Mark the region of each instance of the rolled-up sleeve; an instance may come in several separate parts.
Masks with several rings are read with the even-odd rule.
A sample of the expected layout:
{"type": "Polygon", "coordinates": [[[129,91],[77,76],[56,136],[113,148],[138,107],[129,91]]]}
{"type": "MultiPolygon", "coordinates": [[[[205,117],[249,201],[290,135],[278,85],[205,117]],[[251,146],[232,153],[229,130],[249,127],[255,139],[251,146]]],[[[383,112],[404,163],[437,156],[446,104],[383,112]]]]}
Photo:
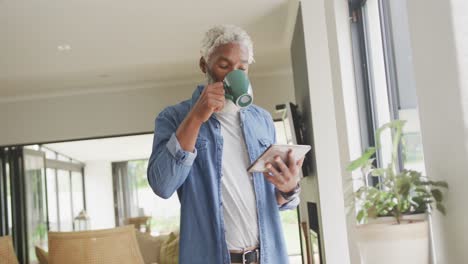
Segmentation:
{"type": "Polygon", "coordinates": [[[176,110],[167,107],[163,112],[160,113],[156,119],[152,152],[149,160],[147,172],[148,182],[155,194],[166,199],[170,197],[184,182],[188,176],[197,155],[197,151],[195,148],[194,152],[187,151],[182,149],[176,137],[176,131],[179,123],[176,118],[176,110]]]}
{"type": "Polygon", "coordinates": [[[197,151],[195,147],[194,152],[187,151],[183,150],[177,138],[175,133],[173,133],[170,138],[166,145],[167,148],[177,162],[183,165],[187,166],[191,166],[193,163],[197,155],[197,151]]]}
{"type": "Polygon", "coordinates": [[[295,209],[300,203],[300,199],[298,195],[291,200],[285,203],[280,206],[279,205],[279,210],[282,211],[295,209]]]}

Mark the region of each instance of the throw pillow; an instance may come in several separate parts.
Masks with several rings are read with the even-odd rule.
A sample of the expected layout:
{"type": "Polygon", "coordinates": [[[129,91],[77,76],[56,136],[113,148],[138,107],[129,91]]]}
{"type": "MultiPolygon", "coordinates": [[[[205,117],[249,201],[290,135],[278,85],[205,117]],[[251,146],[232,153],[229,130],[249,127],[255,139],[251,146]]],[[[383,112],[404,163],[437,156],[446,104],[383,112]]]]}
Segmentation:
{"type": "Polygon", "coordinates": [[[178,232],[171,232],[169,235],[168,239],[162,244],[160,254],[160,264],[178,264],[179,254],[179,236],[178,232]]]}
{"type": "Polygon", "coordinates": [[[36,245],[35,250],[36,256],[39,262],[39,264],[48,264],[48,253],[41,248],[37,246],[36,245]]]}

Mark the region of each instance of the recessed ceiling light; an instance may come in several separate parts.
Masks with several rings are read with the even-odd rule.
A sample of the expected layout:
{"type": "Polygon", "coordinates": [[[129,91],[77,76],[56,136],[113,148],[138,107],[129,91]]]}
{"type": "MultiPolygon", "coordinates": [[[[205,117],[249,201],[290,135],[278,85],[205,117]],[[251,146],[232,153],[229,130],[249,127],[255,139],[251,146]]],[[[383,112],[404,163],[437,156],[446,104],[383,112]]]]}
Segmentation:
{"type": "Polygon", "coordinates": [[[56,48],[60,51],[67,51],[71,50],[71,46],[67,44],[63,44],[65,45],[60,45],[56,48]]]}

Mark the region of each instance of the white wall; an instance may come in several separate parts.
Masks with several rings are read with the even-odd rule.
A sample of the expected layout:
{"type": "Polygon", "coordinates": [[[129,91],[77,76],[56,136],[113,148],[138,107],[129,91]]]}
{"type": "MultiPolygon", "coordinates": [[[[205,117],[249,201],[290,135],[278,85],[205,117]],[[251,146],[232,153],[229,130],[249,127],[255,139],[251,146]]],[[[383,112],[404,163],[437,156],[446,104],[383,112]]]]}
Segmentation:
{"type": "MultiPolygon", "coordinates": [[[[315,189],[318,185],[318,198],[320,202],[321,220],[325,250],[325,261],[332,264],[359,263],[353,231],[355,223],[354,214],[347,216],[345,206],[345,195],[352,191],[352,185],[351,176],[344,170],[350,159],[350,155],[355,155],[360,152],[359,144],[348,143],[359,138],[357,123],[357,113],[354,83],[348,14],[347,1],[332,1],[320,0],[318,1],[301,1],[302,7],[311,105],[316,159],[316,181],[306,178],[304,182],[307,188],[315,189]]],[[[302,196],[307,199],[314,199],[315,194],[309,193],[302,196]]]]}
{"type": "Polygon", "coordinates": [[[351,204],[350,197],[353,197],[354,185],[351,174],[345,170],[349,161],[359,157],[362,153],[356,90],[355,84],[354,67],[352,52],[351,33],[350,28],[349,9],[347,1],[335,0],[331,1],[325,1],[325,5],[327,28],[329,36],[330,61],[332,77],[333,92],[335,103],[335,107],[336,125],[340,166],[342,179],[341,180],[344,202],[347,207],[346,222],[348,243],[349,259],[350,263],[361,263],[357,246],[356,233],[356,215],[351,204]]]}
{"type": "Polygon", "coordinates": [[[430,178],[447,180],[450,186],[446,201],[447,215],[444,217],[436,211],[434,221],[435,241],[438,264],[445,264],[466,263],[468,256],[466,248],[468,241],[468,207],[466,202],[466,190],[468,190],[468,157],[467,153],[468,109],[467,91],[468,87],[468,80],[467,76],[468,64],[467,54],[468,44],[467,24],[468,6],[465,0],[454,0],[441,2],[436,0],[410,0],[408,4],[408,10],[419,111],[426,168],[427,173],[430,178]]]}
{"type": "Polygon", "coordinates": [[[114,201],[113,196],[112,170],[110,161],[88,161],[85,165],[85,184],[86,192],[87,212],[91,220],[91,229],[106,229],[115,227],[114,201]]]}
{"type": "MultiPolygon", "coordinates": [[[[164,88],[151,86],[144,88],[133,89],[93,93],[9,102],[0,102],[0,123],[2,127],[0,131],[0,145],[7,145],[25,143],[32,143],[56,141],[133,133],[150,132],[154,130],[154,120],[156,116],[164,107],[189,98],[196,86],[196,80],[164,88]]],[[[273,113],[275,104],[293,100],[293,87],[290,66],[285,64],[285,69],[258,74],[253,73],[251,79],[254,89],[254,102],[273,113]]]]}

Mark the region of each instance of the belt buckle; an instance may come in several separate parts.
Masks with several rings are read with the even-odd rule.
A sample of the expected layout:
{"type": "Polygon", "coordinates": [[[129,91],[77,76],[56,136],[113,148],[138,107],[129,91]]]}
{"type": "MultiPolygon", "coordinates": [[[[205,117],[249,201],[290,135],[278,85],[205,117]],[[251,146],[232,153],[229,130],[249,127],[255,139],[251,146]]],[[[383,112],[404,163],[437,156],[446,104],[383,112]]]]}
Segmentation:
{"type": "Polygon", "coordinates": [[[258,253],[258,247],[257,249],[246,251],[242,253],[242,264],[251,264],[246,262],[247,261],[246,258],[246,254],[253,252],[257,252],[257,261],[259,256],[258,253]]]}

